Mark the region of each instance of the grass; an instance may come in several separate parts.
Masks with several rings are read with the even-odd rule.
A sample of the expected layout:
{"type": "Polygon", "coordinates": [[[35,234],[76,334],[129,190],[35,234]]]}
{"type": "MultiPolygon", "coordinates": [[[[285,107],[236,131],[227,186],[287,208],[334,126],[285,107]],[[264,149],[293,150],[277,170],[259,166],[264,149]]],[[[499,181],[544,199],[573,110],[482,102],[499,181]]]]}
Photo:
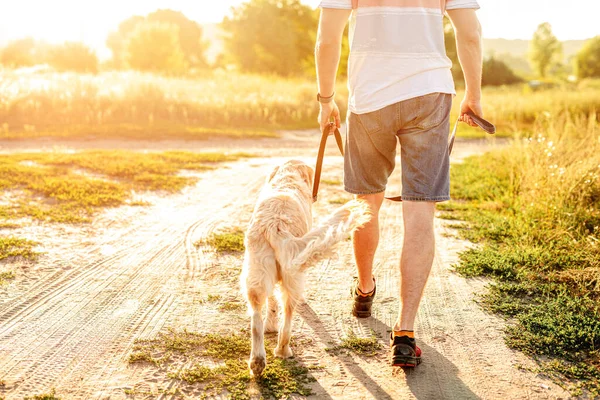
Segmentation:
{"type": "Polygon", "coordinates": [[[340,205],[346,204],[350,199],[342,197],[335,197],[337,198],[332,198],[328,200],[328,202],[329,204],[340,205]]]}
{"type": "Polygon", "coordinates": [[[23,399],[28,400],[60,400],[60,397],[57,397],[53,388],[49,393],[47,393],[31,396],[33,397],[26,397],[23,399]]]}
{"type": "MultiPolygon", "coordinates": [[[[4,127],[0,126],[0,138],[11,139],[46,137],[70,138],[159,139],[169,138],[202,139],[216,136],[237,137],[259,136],[263,137],[276,136],[275,130],[283,128],[314,128],[318,110],[314,97],[316,88],[311,79],[287,79],[271,76],[261,76],[219,71],[207,73],[206,77],[195,79],[171,78],[136,72],[108,72],[95,75],[50,72],[25,75],[16,71],[1,71],[0,97],[6,100],[0,104],[0,121],[4,121],[4,127]]],[[[338,99],[341,107],[345,109],[346,98],[344,84],[340,82],[338,99]]]]}
{"type": "MultiPolygon", "coordinates": [[[[130,363],[145,363],[172,379],[188,385],[201,385],[205,397],[225,396],[232,399],[250,399],[253,390],[258,390],[263,398],[287,398],[293,395],[307,396],[312,393],[307,385],[315,379],[310,377],[308,369],[298,364],[296,360],[285,360],[273,358],[271,349],[267,350],[267,366],[261,377],[255,379],[250,376],[247,363],[250,352],[250,338],[246,330],[240,333],[208,334],[169,330],[168,332],[159,334],[155,339],[137,341],[129,359],[130,363]],[[176,367],[174,363],[177,360],[186,367],[176,367]]],[[[184,392],[186,387],[180,387],[184,392]]]]}
{"type": "Polygon", "coordinates": [[[327,185],[335,186],[343,184],[342,183],[342,181],[338,179],[322,179],[321,182],[322,184],[327,185]]]}
{"type": "Polygon", "coordinates": [[[223,232],[211,234],[207,239],[199,241],[194,244],[197,246],[204,245],[208,245],[214,248],[218,253],[239,253],[245,251],[244,240],[244,233],[239,227],[231,230],[223,232]]]}
{"type": "Polygon", "coordinates": [[[245,309],[246,307],[243,303],[239,302],[225,302],[219,306],[219,310],[222,311],[233,311],[233,312],[237,311],[241,311],[245,309]]]}
{"type": "MultiPolygon", "coordinates": [[[[15,278],[15,276],[14,272],[10,271],[6,272],[0,272],[0,287],[6,284],[11,280],[15,278]]],[[[1,383],[0,386],[2,386],[1,383]]]]}
{"type": "MultiPolygon", "coordinates": [[[[315,99],[316,84],[310,79],[252,75],[222,71],[209,72],[202,78],[172,78],[137,72],[105,72],[97,75],[45,72],[24,74],[18,71],[2,70],[0,74],[0,97],[3,101],[0,105],[0,139],[17,140],[25,138],[52,137],[62,139],[138,139],[149,140],[177,138],[182,139],[208,139],[214,137],[276,137],[278,129],[295,129],[316,128],[318,109],[315,99]]],[[[598,111],[599,86],[594,84],[582,83],[578,85],[568,84],[552,89],[533,92],[525,85],[502,88],[484,88],[486,117],[497,124],[500,136],[526,132],[531,134],[533,124],[541,117],[554,119],[568,112],[575,114],[587,114],[598,111]]],[[[339,80],[336,99],[344,116],[348,96],[344,81],[339,80]]],[[[464,137],[486,137],[485,133],[462,125],[459,134],[464,137]]],[[[457,113],[462,93],[459,93],[452,112],[453,121],[457,113]]]]}
{"type": "Polygon", "coordinates": [[[489,276],[495,281],[481,299],[483,306],[508,318],[510,322],[506,331],[506,344],[534,357],[539,362],[539,370],[576,395],[587,392],[592,396],[600,396],[600,143],[598,139],[600,125],[595,116],[576,115],[572,117],[566,115],[554,120],[543,119],[534,124],[539,134],[531,139],[515,141],[510,148],[467,159],[464,163],[452,166],[452,191],[455,201],[439,206],[447,215],[468,223],[455,225],[462,237],[478,243],[477,247],[462,253],[456,270],[466,276],[489,276]]]}
{"type": "MultiPolygon", "coordinates": [[[[0,260],[18,257],[26,259],[36,259],[39,254],[32,250],[38,243],[29,240],[15,237],[0,237],[0,260]]],[[[2,280],[0,274],[0,282],[2,280]]]]}
{"type": "Polygon", "coordinates": [[[197,178],[178,176],[179,170],[189,170],[200,171],[214,168],[215,163],[236,160],[248,154],[196,153],[177,151],[147,153],[119,150],[110,151],[98,150],[91,150],[74,153],[24,153],[5,155],[0,155],[0,190],[16,193],[12,204],[0,206],[0,219],[4,219],[3,223],[12,223],[8,220],[24,217],[45,221],[73,223],[87,222],[96,211],[104,207],[111,207],[127,204],[133,191],[158,191],[175,192],[195,182],[197,178]]]}
{"type": "Polygon", "coordinates": [[[326,351],[336,353],[342,350],[347,350],[360,355],[367,356],[375,356],[381,348],[381,346],[373,331],[369,337],[364,338],[356,336],[356,335],[353,331],[349,330],[346,336],[342,339],[341,344],[326,349],[326,351]]]}

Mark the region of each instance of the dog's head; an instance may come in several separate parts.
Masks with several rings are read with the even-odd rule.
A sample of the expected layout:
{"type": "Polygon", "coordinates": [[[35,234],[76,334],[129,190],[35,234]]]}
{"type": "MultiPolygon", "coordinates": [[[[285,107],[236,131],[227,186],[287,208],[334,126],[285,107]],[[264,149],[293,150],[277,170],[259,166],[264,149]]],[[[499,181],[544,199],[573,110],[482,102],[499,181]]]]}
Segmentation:
{"type": "Polygon", "coordinates": [[[314,170],[303,162],[296,160],[290,160],[280,166],[276,167],[272,172],[268,180],[273,186],[277,186],[284,187],[292,185],[303,191],[311,192],[313,184],[314,174],[314,170]]]}

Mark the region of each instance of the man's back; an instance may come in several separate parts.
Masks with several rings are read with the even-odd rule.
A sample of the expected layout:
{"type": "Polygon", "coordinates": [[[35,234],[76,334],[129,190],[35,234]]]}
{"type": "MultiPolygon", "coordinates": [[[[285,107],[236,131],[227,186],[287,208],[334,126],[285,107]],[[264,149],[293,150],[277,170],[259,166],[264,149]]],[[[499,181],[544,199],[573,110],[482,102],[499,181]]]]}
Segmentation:
{"type": "Polygon", "coordinates": [[[404,100],[436,92],[454,94],[454,85],[450,69],[452,64],[445,53],[443,17],[446,10],[462,8],[480,8],[475,0],[323,0],[320,6],[324,8],[354,9],[351,19],[350,32],[349,86],[350,92],[349,107],[352,112],[359,114],[371,112],[404,100]]]}

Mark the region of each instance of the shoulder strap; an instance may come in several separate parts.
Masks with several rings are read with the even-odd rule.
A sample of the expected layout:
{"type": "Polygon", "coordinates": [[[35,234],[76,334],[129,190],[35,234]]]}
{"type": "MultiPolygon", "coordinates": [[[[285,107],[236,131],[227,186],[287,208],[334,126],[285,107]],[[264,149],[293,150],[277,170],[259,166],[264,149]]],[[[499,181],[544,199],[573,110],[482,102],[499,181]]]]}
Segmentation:
{"type": "Polygon", "coordinates": [[[358,0],[352,0],[352,9],[357,9],[358,7],[358,0]]]}

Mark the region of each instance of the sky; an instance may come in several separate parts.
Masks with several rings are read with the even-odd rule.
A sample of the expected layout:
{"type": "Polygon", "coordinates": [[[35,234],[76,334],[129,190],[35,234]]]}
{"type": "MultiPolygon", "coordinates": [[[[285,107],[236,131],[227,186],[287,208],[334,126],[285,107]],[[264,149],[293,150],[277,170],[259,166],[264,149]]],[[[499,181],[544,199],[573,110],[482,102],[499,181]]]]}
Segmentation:
{"type": "MultiPolygon", "coordinates": [[[[95,49],[103,56],[107,51],[104,45],[108,33],[116,29],[121,21],[133,15],[144,15],[160,8],[169,8],[183,12],[187,17],[202,23],[213,23],[220,22],[233,6],[239,5],[244,0],[105,0],[101,2],[81,0],[22,0],[16,1],[0,0],[0,44],[4,44],[8,41],[28,36],[54,43],[60,43],[66,41],[81,41],[95,49]]],[[[561,40],[586,39],[600,34],[600,24],[598,20],[600,13],[600,0],[571,0],[567,2],[563,0],[479,0],[481,8],[478,12],[483,28],[484,38],[530,39],[538,24],[545,22],[550,22],[557,37],[561,40]]],[[[301,0],[307,4],[315,8],[320,0],[301,0]]]]}

